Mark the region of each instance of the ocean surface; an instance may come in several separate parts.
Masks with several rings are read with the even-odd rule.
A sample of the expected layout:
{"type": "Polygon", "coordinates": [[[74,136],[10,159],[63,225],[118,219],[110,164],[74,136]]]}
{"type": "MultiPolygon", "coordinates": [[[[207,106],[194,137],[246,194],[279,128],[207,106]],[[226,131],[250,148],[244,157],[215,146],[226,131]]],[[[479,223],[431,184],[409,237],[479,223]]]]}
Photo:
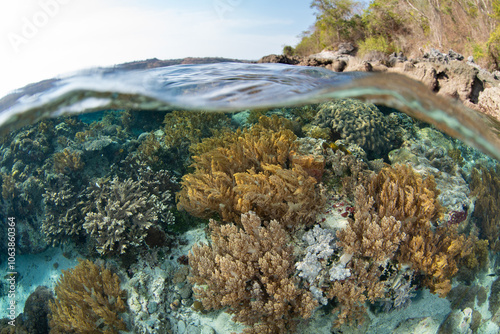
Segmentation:
{"type": "Polygon", "coordinates": [[[0,99],[0,173],[2,189],[0,262],[4,271],[0,295],[4,329],[24,333],[84,333],[86,326],[94,326],[92,333],[499,333],[500,323],[500,285],[497,255],[500,248],[500,123],[451,100],[436,96],[420,83],[396,74],[350,72],[338,73],[319,68],[274,64],[221,63],[201,65],[176,65],[149,69],[101,68],[78,72],[26,86],[0,99]]]}

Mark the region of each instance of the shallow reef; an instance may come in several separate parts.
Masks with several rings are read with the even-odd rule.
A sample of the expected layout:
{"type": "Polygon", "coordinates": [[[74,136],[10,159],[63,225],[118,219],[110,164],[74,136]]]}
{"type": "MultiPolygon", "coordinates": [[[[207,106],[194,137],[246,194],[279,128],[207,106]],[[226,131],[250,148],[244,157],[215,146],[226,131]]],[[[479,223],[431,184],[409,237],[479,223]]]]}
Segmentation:
{"type": "MultiPolygon", "coordinates": [[[[62,276],[53,275],[35,290],[24,271],[17,276],[26,300],[24,312],[18,315],[19,331],[28,333],[416,333],[422,326],[430,326],[429,333],[493,333],[500,329],[500,286],[497,253],[500,246],[500,174],[497,162],[422,123],[394,110],[349,99],[298,107],[245,111],[233,114],[182,111],[111,111],[48,120],[12,132],[0,142],[1,225],[6,228],[7,216],[19,219],[17,245],[23,256],[57,253],[58,258],[83,258],[77,266],[62,271],[62,276]]],[[[7,236],[0,234],[0,251],[6,253],[7,236]]],[[[61,273],[49,255],[44,266],[61,273]]],[[[0,323],[1,332],[9,329],[0,323]]]]}

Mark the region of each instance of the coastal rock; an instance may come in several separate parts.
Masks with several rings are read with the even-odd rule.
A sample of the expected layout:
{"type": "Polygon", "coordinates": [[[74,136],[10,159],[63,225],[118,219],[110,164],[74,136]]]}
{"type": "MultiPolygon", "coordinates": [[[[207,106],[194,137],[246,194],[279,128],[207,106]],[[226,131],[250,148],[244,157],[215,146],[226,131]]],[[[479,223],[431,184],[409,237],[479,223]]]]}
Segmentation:
{"type": "Polygon", "coordinates": [[[500,120],[500,87],[491,87],[485,89],[479,96],[478,101],[478,105],[481,111],[488,115],[500,120]]]}
{"type": "Polygon", "coordinates": [[[256,62],[259,63],[278,63],[295,65],[299,64],[300,60],[296,57],[289,57],[285,55],[280,55],[272,54],[263,57],[256,62]]]}

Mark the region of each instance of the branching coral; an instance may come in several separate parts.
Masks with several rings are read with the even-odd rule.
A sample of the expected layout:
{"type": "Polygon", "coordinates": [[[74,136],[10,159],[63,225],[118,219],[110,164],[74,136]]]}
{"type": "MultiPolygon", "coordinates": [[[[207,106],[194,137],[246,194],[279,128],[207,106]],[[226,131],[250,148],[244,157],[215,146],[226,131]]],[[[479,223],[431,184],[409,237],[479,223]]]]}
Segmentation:
{"type": "Polygon", "coordinates": [[[488,239],[491,248],[496,251],[500,250],[500,168],[488,170],[483,167],[478,169],[474,168],[471,174],[471,180],[470,184],[472,195],[476,197],[475,205],[473,215],[478,221],[481,232],[481,236],[488,239]]]}
{"type": "Polygon", "coordinates": [[[462,258],[469,256],[474,248],[474,242],[472,237],[467,238],[463,235],[459,235],[453,228],[440,228],[435,231],[432,230],[432,223],[442,214],[437,197],[439,193],[432,177],[423,178],[410,167],[398,166],[382,169],[376,176],[372,178],[368,186],[368,194],[375,199],[374,206],[380,218],[393,217],[401,222],[401,232],[406,235],[406,242],[400,244],[397,257],[399,262],[411,264],[412,268],[421,271],[425,276],[424,283],[433,292],[445,296],[451,288],[450,279],[458,270],[458,264],[462,258]]]}
{"type": "Polygon", "coordinates": [[[260,218],[253,212],[241,215],[242,229],[232,224],[220,225],[212,219],[210,223],[212,245],[195,245],[188,256],[192,271],[190,281],[197,284],[194,290],[196,297],[201,300],[205,309],[217,309],[226,308],[229,313],[234,314],[233,320],[254,327],[245,331],[247,333],[288,333],[294,330],[297,318],[309,318],[317,305],[311,293],[299,288],[296,282],[291,276],[294,271],[293,247],[287,246],[288,234],[275,219],[262,227],[260,218]]]}
{"type": "Polygon", "coordinates": [[[56,299],[49,304],[51,312],[50,320],[51,334],[83,333],[88,334],[97,334],[101,333],[112,334],[118,334],[118,330],[127,330],[124,322],[120,317],[120,313],[127,311],[124,292],[120,287],[120,278],[109,270],[88,260],[80,262],[75,268],[64,271],[62,276],[55,288],[56,299]]]}
{"type": "Polygon", "coordinates": [[[60,173],[55,179],[53,183],[49,185],[43,195],[45,207],[45,218],[42,225],[42,230],[48,241],[54,245],[67,240],[68,237],[75,237],[80,235],[83,231],[82,222],[84,220],[86,208],[85,203],[85,194],[80,194],[75,190],[70,178],[60,173]]]}
{"type": "Polygon", "coordinates": [[[431,176],[424,179],[409,166],[401,165],[396,165],[396,167],[388,167],[381,170],[370,182],[367,188],[369,195],[375,199],[375,207],[380,217],[389,216],[393,216],[398,220],[405,222],[410,219],[411,222],[402,225],[413,229],[416,227],[424,227],[429,225],[441,216],[441,208],[437,198],[439,192],[436,188],[435,179],[431,176]]]}
{"type": "Polygon", "coordinates": [[[329,290],[330,298],[335,297],[340,304],[338,308],[340,313],[336,324],[342,324],[347,321],[361,320],[364,310],[363,303],[367,300],[373,303],[379,299],[389,300],[396,307],[406,300],[411,286],[410,279],[400,286],[408,293],[402,295],[387,285],[387,281],[394,281],[389,286],[398,285],[400,275],[389,275],[384,283],[381,278],[383,268],[395,266],[409,265],[411,270],[421,277],[421,282],[434,293],[445,296],[451,288],[451,279],[457,272],[461,265],[476,266],[480,263],[473,259],[480,254],[480,248],[482,244],[478,244],[476,238],[458,234],[455,227],[433,229],[432,224],[440,215],[440,206],[437,200],[438,193],[434,180],[430,177],[424,179],[409,166],[384,167],[378,174],[366,181],[366,188],[360,184],[356,189],[355,198],[356,202],[354,220],[350,220],[348,226],[336,234],[339,239],[338,245],[342,247],[344,252],[353,256],[347,267],[351,272],[351,276],[344,281],[336,281],[329,290]]]}
{"type": "Polygon", "coordinates": [[[228,140],[222,147],[212,148],[212,144],[207,146],[209,150],[193,157],[195,173],[185,175],[181,183],[183,188],[178,195],[178,208],[183,209],[198,217],[208,217],[218,212],[223,220],[238,222],[241,214],[253,209],[266,220],[286,218],[288,225],[292,226],[298,223],[312,223],[315,213],[322,203],[322,198],[315,186],[316,180],[308,175],[298,164],[295,168],[287,169],[291,152],[295,149],[295,136],[290,130],[270,131],[258,125],[251,129],[227,134],[228,140]]]}
{"type": "Polygon", "coordinates": [[[149,229],[157,219],[154,202],[155,199],[142,188],[139,182],[129,179],[122,181],[116,178],[113,181],[96,186],[89,197],[95,199],[94,208],[86,214],[85,221],[83,226],[88,234],[96,239],[98,252],[102,254],[115,251],[120,253],[124,253],[128,247],[140,245],[147,234],[148,227],[149,229]]]}
{"type": "Polygon", "coordinates": [[[68,173],[79,170],[83,168],[84,164],[81,159],[81,154],[76,151],[72,151],[66,148],[61,152],[57,152],[53,154],[54,162],[54,171],[57,173],[68,173]]]}
{"type": "Polygon", "coordinates": [[[343,248],[346,253],[353,254],[363,257],[371,257],[376,263],[381,263],[393,257],[398,248],[400,243],[406,239],[406,234],[401,231],[401,222],[396,220],[394,216],[383,216],[381,219],[373,209],[374,199],[366,194],[364,187],[360,185],[356,191],[354,220],[350,220],[348,226],[344,229],[339,231],[337,235],[340,241],[339,244],[343,248]]]}

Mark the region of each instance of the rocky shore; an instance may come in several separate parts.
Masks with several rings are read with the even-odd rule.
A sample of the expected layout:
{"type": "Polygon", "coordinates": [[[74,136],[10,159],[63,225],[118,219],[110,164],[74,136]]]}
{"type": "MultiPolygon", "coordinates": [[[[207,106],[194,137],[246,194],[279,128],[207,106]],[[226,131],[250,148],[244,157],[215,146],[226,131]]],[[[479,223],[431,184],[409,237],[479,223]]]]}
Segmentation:
{"type": "Polygon", "coordinates": [[[472,57],[467,58],[451,50],[446,54],[434,49],[428,52],[422,52],[422,57],[415,59],[408,59],[401,53],[388,56],[378,53],[367,54],[362,59],[356,55],[356,48],[350,43],[339,44],[337,51],[325,51],[305,57],[278,55],[269,55],[261,58],[257,63],[279,63],[304,66],[315,66],[324,67],[336,72],[355,71],[378,72],[389,72],[402,74],[421,82],[428,86],[430,90],[440,95],[446,96],[460,100],[468,107],[493,117],[500,121],[500,71],[491,72],[478,66],[472,57]]]}

